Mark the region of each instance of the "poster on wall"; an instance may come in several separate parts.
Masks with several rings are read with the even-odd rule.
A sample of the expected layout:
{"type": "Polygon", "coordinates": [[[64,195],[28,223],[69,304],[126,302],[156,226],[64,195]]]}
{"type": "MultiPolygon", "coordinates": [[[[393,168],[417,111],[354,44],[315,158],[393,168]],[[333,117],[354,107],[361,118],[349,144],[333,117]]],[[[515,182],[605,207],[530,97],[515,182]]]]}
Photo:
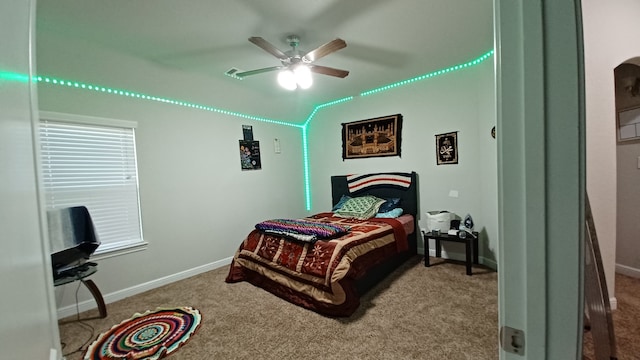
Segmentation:
{"type": "Polygon", "coordinates": [[[239,144],[241,164],[241,170],[256,170],[261,169],[260,150],[259,141],[253,141],[239,140],[239,144]]]}
{"type": "Polygon", "coordinates": [[[436,147],[437,165],[448,164],[457,164],[458,162],[457,132],[450,132],[436,135],[436,147]]]}
{"type": "Polygon", "coordinates": [[[393,115],[363,120],[342,124],[342,141],[343,159],[350,159],[374,157],[397,156],[401,156],[401,144],[402,114],[393,115]]]}
{"type": "Polygon", "coordinates": [[[243,140],[247,141],[251,141],[254,140],[253,137],[253,133],[252,126],[250,125],[242,125],[243,135],[243,140]]]}

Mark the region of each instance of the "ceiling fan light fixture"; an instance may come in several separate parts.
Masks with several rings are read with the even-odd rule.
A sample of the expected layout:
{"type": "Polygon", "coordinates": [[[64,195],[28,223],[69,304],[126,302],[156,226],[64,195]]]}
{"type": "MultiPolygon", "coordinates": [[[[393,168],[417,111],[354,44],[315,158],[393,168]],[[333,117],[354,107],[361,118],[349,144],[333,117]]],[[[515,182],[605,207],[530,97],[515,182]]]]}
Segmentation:
{"type": "Polygon", "coordinates": [[[285,69],[279,73],[277,79],[279,84],[284,88],[291,91],[296,89],[297,88],[296,79],[294,72],[288,69],[285,69]]]}
{"type": "Polygon", "coordinates": [[[310,68],[305,65],[299,65],[293,70],[295,77],[296,81],[298,85],[301,89],[306,89],[310,88],[313,83],[313,81],[310,68]]]}
{"type": "Polygon", "coordinates": [[[299,39],[296,35],[291,35],[286,39],[292,49],[286,52],[282,51],[261,37],[253,36],[247,39],[252,43],[280,60],[282,66],[274,66],[247,71],[239,72],[233,72],[235,76],[242,79],[247,76],[259,74],[276,70],[281,70],[277,77],[279,84],[286,89],[292,91],[298,88],[303,89],[308,89],[313,85],[312,71],[319,74],[343,78],[349,74],[349,71],[324,66],[312,65],[313,62],[347,46],[344,40],[337,38],[318,47],[304,54],[300,53],[298,49],[299,39]]]}

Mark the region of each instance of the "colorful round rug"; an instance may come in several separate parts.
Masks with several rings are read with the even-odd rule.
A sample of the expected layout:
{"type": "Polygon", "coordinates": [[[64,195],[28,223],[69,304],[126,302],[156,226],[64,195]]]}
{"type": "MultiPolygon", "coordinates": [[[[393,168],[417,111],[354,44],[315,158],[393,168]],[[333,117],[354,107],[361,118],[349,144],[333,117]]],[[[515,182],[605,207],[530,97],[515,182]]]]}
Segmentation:
{"type": "Polygon", "coordinates": [[[179,307],[177,308],[158,308],[154,311],[148,311],[143,314],[135,313],[132,318],[123,321],[98,337],[89,347],[85,353],[84,360],[141,359],[155,360],[160,359],[174,352],[187,342],[200,325],[201,316],[199,311],[190,307],[179,307]]]}

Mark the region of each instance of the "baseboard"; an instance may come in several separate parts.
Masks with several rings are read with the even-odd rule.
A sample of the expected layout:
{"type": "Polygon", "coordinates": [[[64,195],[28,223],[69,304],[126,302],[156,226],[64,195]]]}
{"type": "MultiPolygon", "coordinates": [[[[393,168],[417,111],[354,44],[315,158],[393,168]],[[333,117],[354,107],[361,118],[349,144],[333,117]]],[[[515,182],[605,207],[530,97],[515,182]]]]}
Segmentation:
{"type": "Polygon", "coordinates": [[[618,273],[628,276],[636,278],[640,278],[640,269],[635,268],[624,265],[619,264],[615,264],[615,272],[618,273]]]}
{"type": "MultiPolygon", "coordinates": [[[[620,264],[616,264],[615,267],[615,272],[618,273],[635,278],[640,278],[640,269],[635,268],[628,266],[620,264]]],[[[617,301],[615,297],[610,298],[611,309],[613,310],[617,309],[617,301]]]]}
{"type": "MultiPolygon", "coordinates": [[[[220,260],[206,264],[174,274],[153,280],[108,294],[103,294],[104,301],[107,304],[150,290],[181,280],[231,264],[232,257],[220,260]]],[[[56,309],[58,318],[59,319],[74,315],[78,312],[82,312],[96,308],[98,307],[93,298],[77,303],[77,309],[75,304],[56,309]]]]}
{"type": "MultiPolygon", "coordinates": [[[[445,259],[449,259],[459,261],[466,261],[466,254],[462,253],[454,252],[448,252],[443,249],[441,252],[441,257],[445,259]]],[[[492,269],[497,270],[497,261],[480,256],[478,259],[479,263],[492,269]]],[[[435,249],[429,249],[429,254],[431,257],[435,257],[435,249]]],[[[418,254],[423,255],[424,253],[424,248],[417,247],[418,254]]]]}

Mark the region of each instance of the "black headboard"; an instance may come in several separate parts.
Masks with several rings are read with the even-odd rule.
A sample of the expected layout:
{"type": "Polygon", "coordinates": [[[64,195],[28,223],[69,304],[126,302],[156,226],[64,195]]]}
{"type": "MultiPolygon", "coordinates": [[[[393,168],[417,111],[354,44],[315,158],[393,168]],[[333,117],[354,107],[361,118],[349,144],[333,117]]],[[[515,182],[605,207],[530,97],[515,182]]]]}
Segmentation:
{"type": "MultiPolygon", "coordinates": [[[[401,198],[400,208],[402,206],[404,213],[413,214],[417,224],[419,209],[418,178],[416,172],[410,172],[411,184],[409,188],[403,189],[396,187],[376,187],[354,193],[349,192],[346,175],[336,176],[331,176],[332,192],[332,206],[338,203],[342,195],[347,195],[352,197],[357,196],[361,196],[368,194],[382,198],[401,198]]],[[[408,175],[409,173],[404,173],[408,175]]]]}

